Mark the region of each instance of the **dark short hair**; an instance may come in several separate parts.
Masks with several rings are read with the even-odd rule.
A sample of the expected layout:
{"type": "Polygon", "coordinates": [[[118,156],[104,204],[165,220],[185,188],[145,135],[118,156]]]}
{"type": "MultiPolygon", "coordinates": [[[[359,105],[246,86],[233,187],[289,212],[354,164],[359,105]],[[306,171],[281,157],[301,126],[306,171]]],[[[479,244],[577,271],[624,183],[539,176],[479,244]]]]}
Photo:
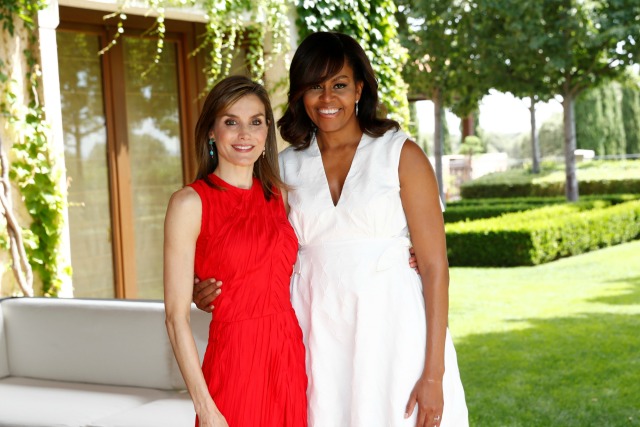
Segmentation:
{"type": "Polygon", "coordinates": [[[285,186],[280,177],[277,156],[278,151],[274,117],[268,93],[264,87],[244,76],[228,76],[216,84],[207,95],[195,129],[196,154],[198,166],[196,179],[202,179],[211,187],[218,188],[208,177],[216,168],[218,164],[218,155],[215,149],[212,157],[209,153],[210,149],[208,145],[209,135],[214,126],[216,119],[227,111],[238,100],[248,95],[256,95],[264,105],[268,129],[265,147],[265,156],[261,155],[254,164],[253,174],[261,183],[266,199],[270,199],[272,195],[285,186]]]}
{"type": "Polygon", "coordinates": [[[311,34],[304,39],[297,49],[292,60],[289,73],[290,83],[287,107],[283,117],[277,122],[282,138],[300,150],[309,147],[315,126],[305,111],[303,97],[306,91],[313,86],[321,83],[337,74],[346,62],[353,70],[355,81],[363,84],[361,96],[358,105],[359,111],[357,117],[362,131],[373,137],[382,136],[386,131],[393,128],[398,129],[399,125],[396,121],[379,117],[378,83],[369,59],[362,48],[355,39],[345,34],[336,32],[317,32],[311,34]]]}

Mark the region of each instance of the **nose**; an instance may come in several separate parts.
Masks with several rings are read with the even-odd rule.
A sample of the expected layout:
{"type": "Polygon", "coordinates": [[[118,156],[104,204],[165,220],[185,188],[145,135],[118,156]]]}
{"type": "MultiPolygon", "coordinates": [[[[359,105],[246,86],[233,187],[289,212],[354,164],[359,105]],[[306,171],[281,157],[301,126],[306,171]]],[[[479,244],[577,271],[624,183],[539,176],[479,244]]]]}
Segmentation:
{"type": "Polygon", "coordinates": [[[252,129],[251,125],[249,124],[243,124],[239,126],[239,138],[242,140],[248,139],[250,136],[252,129]]]}
{"type": "Polygon", "coordinates": [[[331,87],[330,87],[327,85],[322,91],[320,98],[323,101],[328,101],[331,99],[332,95],[331,87]]]}

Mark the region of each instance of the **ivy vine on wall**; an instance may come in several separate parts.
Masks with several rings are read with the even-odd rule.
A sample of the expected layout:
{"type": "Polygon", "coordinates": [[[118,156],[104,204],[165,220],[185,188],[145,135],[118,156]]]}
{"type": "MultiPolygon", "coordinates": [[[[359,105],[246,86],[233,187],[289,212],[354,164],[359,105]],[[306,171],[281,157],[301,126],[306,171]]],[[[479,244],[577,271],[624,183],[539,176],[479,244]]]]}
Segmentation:
{"type": "Polygon", "coordinates": [[[407,58],[406,51],[400,44],[397,34],[397,25],[394,14],[397,8],[392,0],[298,0],[297,5],[298,18],[297,25],[301,39],[315,31],[339,31],[352,36],[361,44],[370,59],[379,82],[380,101],[385,106],[388,117],[399,121],[402,126],[409,125],[409,111],[407,97],[407,86],[401,75],[401,69],[407,58]]]}
{"type": "Polygon", "coordinates": [[[60,250],[65,205],[63,193],[59,183],[60,173],[59,165],[53,157],[50,145],[49,131],[44,116],[44,110],[38,99],[38,92],[40,85],[40,72],[38,59],[35,55],[37,43],[37,13],[46,6],[47,1],[17,0],[3,0],[0,6],[0,19],[4,31],[15,37],[15,23],[17,18],[22,21],[27,34],[26,47],[22,52],[26,63],[25,80],[29,86],[25,103],[19,102],[22,89],[10,76],[3,62],[0,71],[1,96],[0,101],[0,114],[12,129],[18,140],[12,145],[13,157],[10,169],[10,176],[19,188],[26,207],[32,219],[29,229],[24,235],[26,252],[32,267],[39,275],[42,281],[42,295],[56,297],[65,274],[69,274],[69,269],[64,266],[60,250]]]}

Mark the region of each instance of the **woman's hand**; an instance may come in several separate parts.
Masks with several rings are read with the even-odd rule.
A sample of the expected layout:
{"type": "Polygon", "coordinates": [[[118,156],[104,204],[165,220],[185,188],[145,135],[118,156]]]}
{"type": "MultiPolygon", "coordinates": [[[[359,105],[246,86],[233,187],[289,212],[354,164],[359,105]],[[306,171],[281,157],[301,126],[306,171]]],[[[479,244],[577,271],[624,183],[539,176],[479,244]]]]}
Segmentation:
{"type": "Polygon", "coordinates": [[[198,415],[199,427],[228,427],[226,420],[222,414],[217,410],[216,410],[211,413],[202,415],[202,416],[198,415]]]}
{"type": "Polygon", "coordinates": [[[218,281],[214,278],[211,278],[201,281],[196,277],[194,281],[193,293],[192,300],[199,309],[209,313],[211,313],[214,307],[214,300],[220,295],[221,291],[222,282],[218,281]]]}
{"type": "Polygon", "coordinates": [[[410,417],[418,404],[417,427],[439,427],[442,420],[442,416],[444,403],[442,381],[428,379],[421,377],[417,382],[410,395],[405,414],[405,418],[410,417]]]}
{"type": "Polygon", "coordinates": [[[420,274],[419,267],[418,269],[417,259],[415,255],[415,251],[413,247],[410,247],[409,250],[410,255],[409,262],[409,266],[415,270],[417,274],[420,274]]]}

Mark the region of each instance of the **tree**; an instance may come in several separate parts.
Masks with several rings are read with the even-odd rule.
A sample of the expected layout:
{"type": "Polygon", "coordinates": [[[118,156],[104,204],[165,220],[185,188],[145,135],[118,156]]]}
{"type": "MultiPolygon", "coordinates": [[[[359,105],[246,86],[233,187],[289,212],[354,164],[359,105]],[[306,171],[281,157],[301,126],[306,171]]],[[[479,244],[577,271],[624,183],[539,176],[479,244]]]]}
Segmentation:
{"type": "Polygon", "coordinates": [[[530,88],[530,94],[545,98],[552,94],[561,95],[563,104],[564,144],[567,200],[574,201],[578,200],[578,188],[575,169],[576,130],[575,125],[575,99],[583,90],[600,85],[603,81],[619,79],[625,71],[626,66],[637,62],[640,51],[640,3],[636,0],[541,0],[537,2],[527,2],[516,0],[478,0],[478,9],[484,11],[487,19],[478,18],[477,30],[482,36],[480,61],[487,70],[494,70],[493,64],[504,62],[512,74],[508,80],[504,74],[498,74],[504,83],[497,82],[503,89],[507,85],[517,85],[510,90],[521,95],[522,88],[530,88]],[[494,44],[494,48],[486,48],[490,44],[494,44]]]}
{"type": "Polygon", "coordinates": [[[597,86],[605,81],[619,79],[624,75],[626,66],[637,62],[640,54],[640,3],[636,0],[543,0],[544,22],[542,26],[544,33],[532,41],[533,45],[544,53],[548,59],[543,70],[545,76],[548,80],[546,85],[562,96],[564,133],[565,171],[566,176],[565,193],[569,201],[577,201],[579,196],[575,162],[576,135],[575,126],[575,99],[583,90],[597,86]]]}
{"type": "Polygon", "coordinates": [[[563,119],[562,114],[558,113],[552,116],[541,125],[539,132],[540,149],[542,156],[551,157],[562,156],[563,152],[563,119]]]}
{"type": "MultiPolygon", "coordinates": [[[[541,158],[548,157],[561,157],[563,154],[563,131],[562,114],[558,113],[548,118],[540,127],[538,133],[539,147],[541,158]]],[[[531,135],[524,134],[520,141],[521,150],[523,157],[531,156],[531,150],[532,148],[530,140],[531,135]]]]}
{"type": "Polygon", "coordinates": [[[485,92],[479,82],[479,73],[473,52],[475,42],[470,39],[472,25],[470,11],[473,5],[471,1],[463,0],[453,2],[448,0],[403,0],[398,2],[398,12],[397,17],[401,42],[408,49],[410,60],[402,71],[404,79],[409,83],[409,97],[414,100],[429,99],[434,103],[434,147],[435,167],[441,199],[444,203],[442,160],[444,141],[443,125],[444,121],[444,107],[449,105],[457,115],[464,117],[475,111],[479,100],[485,92]]]}
{"type": "Polygon", "coordinates": [[[577,97],[575,106],[577,147],[584,149],[592,149],[598,156],[605,155],[605,150],[604,146],[605,140],[602,130],[604,127],[604,116],[602,110],[601,92],[600,88],[594,88],[585,91],[577,97]]]}
{"type": "Polygon", "coordinates": [[[633,84],[630,84],[622,88],[622,117],[625,131],[626,143],[625,150],[626,154],[640,154],[640,88],[637,83],[633,84]]]}
{"type": "Polygon", "coordinates": [[[633,133],[632,127],[636,121],[630,110],[626,118],[623,113],[624,105],[624,87],[618,82],[614,81],[597,88],[588,89],[579,95],[576,100],[575,110],[576,114],[576,127],[577,147],[594,150],[597,156],[614,155],[625,155],[627,143],[626,129],[633,133]]]}
{"type": "Polygon", "coordinates": [[[486,146],[478,136],[470,135],[465,137],[462,143],[460,148],[459,153],[467,156],[467,160],[466,165],[468,176],[471,178],[472,174],[473,160],[472,162],[473,155],[487,152],[486,151],[486,146]]]}
{"type": "Polygon", "coordinates": [[[530,137],[532,161],[532,173],[538,173],[540,169],[540,147],[536,123],[536,104],[541,101],[545,102],[552,98],[555,93],[544,81],[543,71],[546,61],[545,55],[532,44],[532,40],[541,35],[544,18],[541,2],[518,2],[511,0],[477,0],[478,10],[482,13],[477,13],[474,20],[474,30],[478,39],[483,41],[478,45],[479,56],[488,86],[503,92],[509,92],[519,98],[529,98],[531,123],[530,130],[530,137]]]}

